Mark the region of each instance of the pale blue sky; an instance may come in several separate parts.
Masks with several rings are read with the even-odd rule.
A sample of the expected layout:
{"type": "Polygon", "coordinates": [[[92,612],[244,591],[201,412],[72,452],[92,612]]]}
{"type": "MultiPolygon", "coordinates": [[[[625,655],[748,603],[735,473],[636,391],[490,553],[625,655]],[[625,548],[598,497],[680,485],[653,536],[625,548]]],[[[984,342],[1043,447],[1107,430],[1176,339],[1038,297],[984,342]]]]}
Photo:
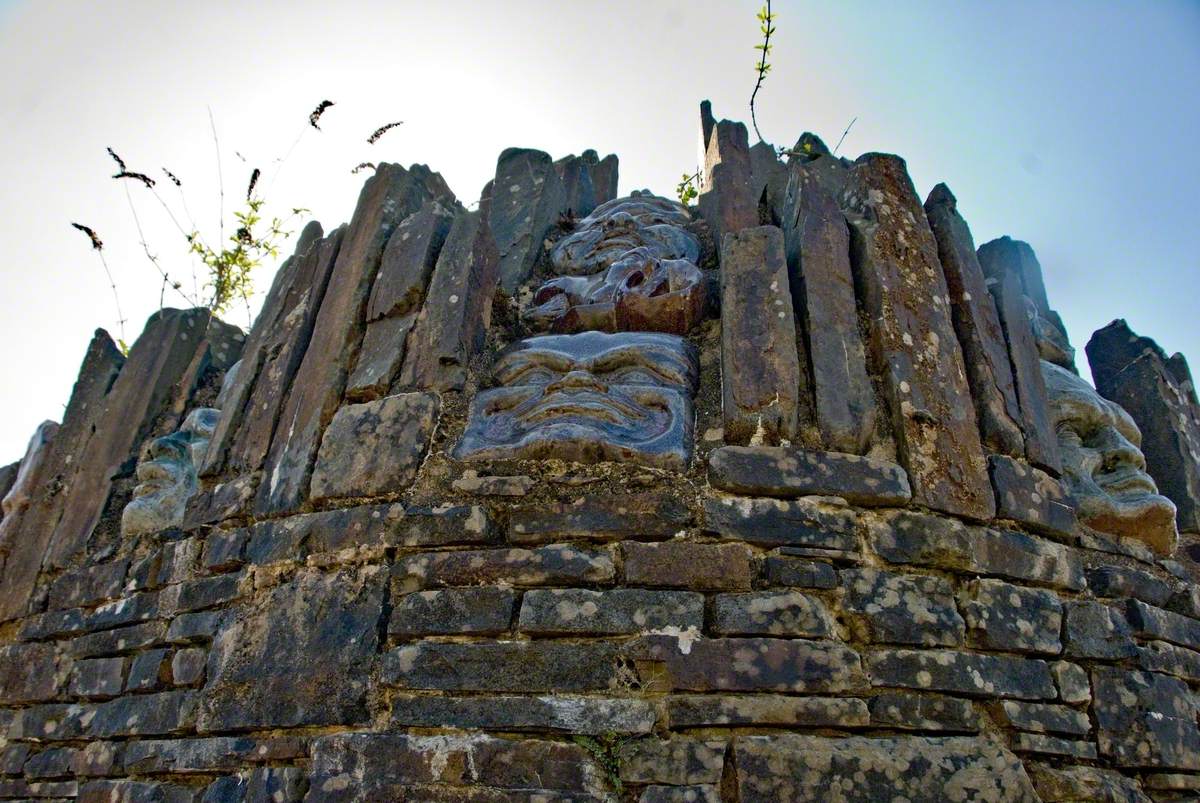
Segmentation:
{"type": "MultiPolygon", "coordinates": [[[[228,197],[240,197],[251,167],[263,167],[270,201],[309,208],[328,228],[349,218],[362,178],[348,172],[359,161],[423,162],[440,171],[465,203],[474,201],[504,146],[538,147],[559,156],[591,147],[621,156],[621,192],[645,186],[667,195],[696,161],[698,102],[710,97],[719,116],[748,120],[758,4],[733,0],[586,3],[572,2],[128,2],[0,2],[0,101],[7,117],[0,148],[0,327],[6,391],[0,399],[0,463],[18,458],[38,421],[60,416],[92,328],[117,324],[103,269],[69,221],[91,224],[105,240],[132,338],[158,304],[159,280],[141,252],[122,187],[109,179],[108,145],[146,173],[167,166],[183,179],[190,210],[203,230],[215,232],[217,183],[206,107],[211,106],[220,133],[228,197]],[[314,104],[334,99],[320,134],[308,129],[273,184],[271,159],[289,151],[314,104]],[[398,118],[406,122],[373,147],[363,142],[372,129],[398,118]]],[[[921,197],[939,180],[949,183],[979,243],[1006,233],[1031,242],[1040,257],[1051,297],[1080,350],[1092,331],[1115,318],[1200,362],[1200,263],[1195,242],[1196,189],[1200,182],[1200,2],[793,2],[778,0],[774,68],[760,95],[759,125],[768,141],[790,145],[807,128],[834,143],[851,117],[859,118],[841,151],[846,156],[877,149],[905,156],[921,197]]],[[[151,246],[173,273],[192,283],[182,241],[150,197],[133,192],[151,246]]]]}

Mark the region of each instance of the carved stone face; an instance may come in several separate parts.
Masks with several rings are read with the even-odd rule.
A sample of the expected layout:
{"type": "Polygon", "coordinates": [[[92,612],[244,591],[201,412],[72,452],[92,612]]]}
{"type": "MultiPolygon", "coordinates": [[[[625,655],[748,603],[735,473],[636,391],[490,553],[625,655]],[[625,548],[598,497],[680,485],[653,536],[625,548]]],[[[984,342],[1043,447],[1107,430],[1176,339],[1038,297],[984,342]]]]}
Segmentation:
{"type": "Polygon", "coordinates": [[[122,535],[140,535],[178,526],[182,523],[188,499],[195,494],[198,486],[196,465],[200,465],[220,415],[218,410],[211,408],[197,408],[189,414],[177,432],[155,439],[148,448],[147,459],[140,461],[135,472],[139,483],[133,491],[133,498],[122,512],[122,535]]]}
{"type": "Polygon", "coordinates": [[[1158,494],[1155,483],[1145,470],[1145,459],[1140,449],[1141,435],[1132,418],[1118,405],[1101,397],[1088,383],[1066,369],[1043,360],[1041,364],[1062,457],[1065,484],[1076,503],[1079,519],[1096,530],[1141,540],[1162,554],[1171,554],[1176,541],[1175,508],[1170,500],[1158,494]]]}
{"type": "Polygon", "coordinates": [[[526,320],[536,327],[556,332],[600,331],[655,331],[683,334],[702,318],[706,299],[706,289],[702,272],[692,263],[683,259],[665,260],[654,257],[652,249],[641,247],[627,252],[604,273],[584,277],[576,276],[560,277],[546,282],[536,293],[534,299],[536,306],[525,313],[526,320]]]}
{"type": "Polygon", "coordinates": [[[580,221],[576,230],[557,244],[551,254],[551,262],[555,272],[562,276],[586,276],[603,272],[627,252],[636,248],[646,248],[653,257],[666,260],[684,259],[694,264],[699,258],[700,248],[698,239],[682,227],[691,221],[689,213],[679,204],[650,194],[636,192],[631,196],[610,201],[596,208],[592,214],[580,221]]]}
{"type": "Polygon", "coordinates": [[[698,379],[698,358],[694,347],[679,337],[667,334],[586,332],[581,334],[540,336],[517,342],[501,355],[492,373],[500,386],[478,393],[471,405],[466,432],[453,455],[462,460],[557,459],[580,462],[617,461],[681,470],[690,462],[694,414],[692,402],[698,379]]]}

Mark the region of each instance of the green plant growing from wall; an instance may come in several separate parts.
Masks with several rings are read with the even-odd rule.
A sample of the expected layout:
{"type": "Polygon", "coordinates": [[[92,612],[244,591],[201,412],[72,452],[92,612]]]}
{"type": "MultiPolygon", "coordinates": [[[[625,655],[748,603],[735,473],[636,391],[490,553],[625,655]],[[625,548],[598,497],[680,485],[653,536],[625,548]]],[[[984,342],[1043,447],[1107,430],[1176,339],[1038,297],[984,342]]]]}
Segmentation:
{"type": "Polygon", "coordinates": [[[763,41],[754,48],[760,52],[758,61],[755,67],[757,78],[749,103],[753,127],[760,142],[764,140],[757,125],[756,114],[756,99],[759,92],[771,67],[767,60],[771,50],[770,38],[775,31],[774,22],[775,17],[771,9],[771,0],[766,0],[766,3],[758,13],[757,18],[760,24],[760,30],[763,35],[763,41]]]}

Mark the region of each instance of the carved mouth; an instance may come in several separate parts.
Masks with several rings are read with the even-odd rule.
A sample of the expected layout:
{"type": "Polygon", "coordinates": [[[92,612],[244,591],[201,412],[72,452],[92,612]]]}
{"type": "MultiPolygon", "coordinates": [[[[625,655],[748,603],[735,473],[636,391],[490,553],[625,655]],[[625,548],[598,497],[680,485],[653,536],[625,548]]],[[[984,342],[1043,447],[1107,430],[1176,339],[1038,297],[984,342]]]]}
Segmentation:
{"type": "Polygon", "coordinates": [[[633,406],[627,405],[610,397],[590,392],[573,394],[557,393],[549,395],[530,409],[518,415],[518,419],[527,423],[540,423],[550,420],[571,417],[587,418],[617,426],[645,418],[644,414],[633,406]]]}
{"type": "Polygon", "coordinates": [[[1148,495],[1157,493],[1157,488],[1147,473],[1135,469],[1128,469],[1100,475],[1095,478],[1098,485],[1106,492],[1112,495],[1148,495]]]}

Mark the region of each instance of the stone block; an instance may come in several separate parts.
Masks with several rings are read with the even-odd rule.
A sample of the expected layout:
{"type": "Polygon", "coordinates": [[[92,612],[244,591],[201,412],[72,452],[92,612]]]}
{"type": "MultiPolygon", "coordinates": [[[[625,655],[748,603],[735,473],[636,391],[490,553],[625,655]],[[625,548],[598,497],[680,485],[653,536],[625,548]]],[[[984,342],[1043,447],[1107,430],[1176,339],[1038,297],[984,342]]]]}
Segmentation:
{"type": "Polygon", "coordinates": [[[181,527],[186,531],[191,531],[203,526],[219,524],[230,519],[247,517],[250,513],[257,489],[259,474],[254,474],[235,477],[226,482],[218,483],[210,490],[199,492],[188,500],[181,527]]]}
{"type": "Polygon", "coordinates": [[[680,737],[665,739],[650,737],[630,741],[619,749],[619,777],[624,783],[639,784],[662,784],[678,786],[719,783],[724,765],[725,741],[719,740],[704,741],[680,737]]]}
{"type": "Polygon", "coordinates": [[[973,640],[984,648],[1005,651],[1059,654],[1063,648],[1060,636],[1063,618],[1063,604],[1053,591],[1016,586],[999,580],[983,579],[972,581],[965,587],[960,606],[973,640]]]}
{"type": "Polygon", "coordinates": [[[197,803],[200,799],[200,790],[194,787],[145,781],[125,780],[93,780],[79,788],[77,803],[197,803]]]}
{"type": "Polygon", "coordinates": [[[416,690],[503,692],[554,692],[575,693],[615,688],[618,675],[618,644],[599,641],[572,643],[553,641],[482,641],[466,643],[423,641],[399,647],[385,654],[382,664],[382,683],[400,688],[416,690]],[[446,666],[454,666],[454,672],[446,672],[446,666]]]}
{"type": "Polygon", "coordinates": [[[339,409],[326,430],[313,472],[311,493],[314,499],[376,496],[405,490],[415,479],[438,419],[440,403],[436,393],[404,393],[362,404],[346,405],[339,409]]]}
{"type": "Polygon", "coordinates": [[[245,529],[224,531],[216,530],[209,534],[205,540],[202,563],[205,569],[211,572],[217,572],[235,569],[243,564],[245,560],[245,550],[249,537],[249,531],[245,529]]]}
{"type": "Polygon", "coordinates": [[[854,552],[859,551],[858,516],[854,511],[809,500],[783,500],[736,497],[732,498],[709,498],[704,500],[705,521],[704,529],[726,539],[738,539],[761,547],[795,546],[840,552],[854,552]]]}
{"type": "Polygon", "coordinates": [[[958,646],[964,642],[964,621],[956,609],[951,585],[942,578],[923,575],[902,575],[870,568],[842,571],[842,579],[845,589],[843,608],[858,619],[866,639],[871,642],[931,646],[958,646]]]}
{"type": "Polygon", "coordinates": [[[965,525],[955,520],[913,512],[904,512],[891,519],[890,526],[872,528],[871,537],[876,551],[889,562],[978,574],[992,575],[1076,591],[1082,590],[1087,585],[1079,555],[1063,545],[1017,531],[989,529],[965,525]]]}
{"type": "Polygon", "coordinates": [[[1089,587],[1098,597],[1119,598],[1134,598],[1159,608],[1165,607],[1172,596],[1172,587],[1166,582],[1143,570],[1123,566],[1107,565],[1087,568],[1086,573],[1089,587]]]}
{"type": "Polygon", "coordinates": [[[180,612],[190,612],[225,605],[237,599],[242,595],[245,578],[242,573],[233,573],[183,582],[179,587],[179,597],[176,610],[180,612]]]}
{"type": "Polygon", "coordinates": [[[124,769],[131,774],[155,775],[172,773],[179,774],[195,774],[238,770],[250,762],[285,759],[308,754],[303,741],[294,737],[264,738],[240,737],[216,737],[170,740],[144,740],[128,744],[123,755],[124,769]]]}
{"type": "Polygon", "coordinates": [[[733,781],[740,801],[827,801],[833,788],[846,800],[865,801],[905,799],[929,801],[953,799],[1002,800],[1012,803],[1033,803],[1039,800],[1020,761],[1002,745],[986,737],[827,738],[813,735],[790,734],[774,736],[738,736],[732,745],[733,781]]]}
{"type": "Polygon", "coordinates": [[[164,688],[170,680],[170,655],[168,650],[160,648],[146,651],[138,654],[132,659],[126,684],[126,691],[133,692],[158,691],[164,688]]]}
{"type": "Polygon", "coordinates": [[[112,599],[121,595],[128,562],[123,560],[97,564],[80,570],[67,572],[61,575],[51,584],[48,605],[50,610],[94,605],[112,599]]]}
{"type": "Polygon", "coordinates": [[[395,726],[414,727],[477,729],[504,731],[554,732],[571,734],[648,733],[655,725],[655,712],[650,702],[636,699],[587,697],[556,694],[538,697],[522,696],[476,696],[464,697],[398,696],[392,700],[390,721],[395,726]]]}
{"type": "Polygon", "coordinates": [[[67,778],[74,775],[73,766],[77,751],[73,748],[51,748],[40,752],[28,759],[24,766],[24,774],[31,779],[67,778]]]}
{"type": "Polygon", "coordinates": [[[1039,797],[1047,803],[1073,803],[1077,801],[1091,801],[1095,803],[1149,803],[1149,799],[1140,790],[1136,780],[1126,777],[1115,771],[1088,766],[1066,766],[1058,767],[1030,761],[1027,766],[1039,797]]]}
{"type": "Polygon", "coordinates": [[[475,470],[464,470],[462,477],[454,481],[451,486],[457,491],[480,496],[511,497],[518,497],[527,495],[537,485],[537,481],[526,475],[484,476],[479,476],[475,470]]]}
{"type": "Polygon", "coordinates": [[[870,725],[901,730],[936,731],[974,733],[982,730],[982,716],[970,701],[948,697],[897,692],[886,692],[870,698],[870,725]]]}
{"type": "Polygon", "coordinates": [[[567,213],[575,217],[588,216],[597,206],[615,198],[619,165],[617,155],[610,154],[601,160],[595,150],[588,149],[578,157],[571,155],[555,161],[554,166],[563,184],[567,213]]]}
{"type": "Polygon", "coordinates": [[[1066,703],[1075,704],[1088,703],[1092,700],[1090,681],[1086,671],[1080,665],[1065,661],[1056,661],[1050,665],[1059,693],[1059,699],[1066,703]]]}
{"type": "Polygon", "coordinates": [[[1094,743],[1069,739],[1037,733],[1017,733],[1012,736],[1011,743],[1012,749],[1017,752],[1089,760],[1098,760],[1098,751],[1094,743]]]}
{"type": "Polygon", "coordinates": [[[518,626],[521,632],[531,635],[617,635],[650,632],[658,630],[701,631],[704,623],[704,597],[700,593],[627,589],[596,591],[582,589],[529,590],[523,595],[518,626]]]}
{"type": "Polygon", "coordinates": [[[997,697],[1036,700],[1054,699],[1057,694],[1049,668],[1044,661],[1006,656],[966,653],[947,650],[897,650],[874,651],[867,659],[867,669],[872,685],[944,692],[973,697],[997,697]]]}
{"type": "Polygon", "coordinates": [[[763,592],[718,594],[713,597],[711,631],[718,635],[762,635],[816,638],[828,638],[834,636],[832,618],[824,602],[815,597],[796,591],[776,592],[763,592]]]}
{"type": "Polygon", "coordinates": [[[509,513],[508,540],[518,544],[531,544],[580,539],[607,541],[627,539],[649,541],[667,540],[688,529],[693,516],[686,505],[671,495],[656,493],[624,493],[611,495],[598,494],[582,496],[570,502],[555,502],[521,506],[509,513]]]}
{"type": "Polygon", "coordinates": [[[528,276],[543,247],[543,241],[551,228],[568,206],[567,192],[550,156],[542,151],[509,147],[500,154],[497,163],[488,222],[494,233],[499,259],[500,288],[511,296],[528,276]]]}
{"type": "Polygon", "coordinates": [[[747,228],[724,239],[721,249],[721,347],[722,405],[726,443],[740,444],[774,444],[795,438],[798,429],[800,372],[794,316],[791,303],[782,232],[774,226],[747,228]]]}
{"type": "Polygon", "coordinates": [[[505,584],[522,586],[591,584],[609,582],[615,578],[615,568],[612,557],[607,551],[589,550],[560,544],[530,549],[468,550],[411,554],[398,561],[393,571],[398,589],[403,592],[446,586],[505,584]]]}
{"type": "Polygon", "coordinates": [[[171,680],[174,685],[183,686],[193,686],[203,682],[207,659],[207,651],[200,648],[189,648],[176,651],[171,660],[171,680]]]}
{"type": "Polygon", "coordinates": [[[832,589],[838,585],[838,572],[828,563],[781,555],[771,555],[765,559],[763,573],[767,583],[773,586],[785,586],[821,589],[832,589]]]}
{"type": "Polygon", "coordinates": [[[404,638],[420,637],[429,635],[496,634],[509,630],[516,602],[516,593],[510,588],[487,586],[479,587],[441,589],[407,594],[394,601],[388,625],[388,635],[404,638]]]}
{"type": "Polygon", "coordinates": [[[372,285],[365,319],[370,322],[407,313],[418,309],[438,257],[454,218],[452,211],[437,200],[430,200],[399,223],[389,237],[380,259],[379,269],[372,285]]]}
{"type": "Polygon", "coordinates": [[[82,723],[84,735],[90,739],[106,739],[116,737],[167,735],[181,733],[195,727],[198,700],[195,691],[168,691],[154,694],[142,694],[118,698],[95,706],[91,717],[84,716],[82,723]]]}
{"type": "Polygon", "coordinates": [[[1200,734],[1197,730],[1195,704],[1183,681],[1158,674],[1105,667],[1092,668],[1094,694],[1093,709],[1097,726],[1100,752],[1118,767],[1200,770],[1200,734]]]}
{"type": "Polygon", "coordinates": [[[669,726],[674,729],[719,726],[790,726],[842,728],[867,726],[870,722],[867,703],[861,699],[840,697],[800,697],[764,694],[742,695],[674,695],[666,698],[666,707],[669,726]]]}
{"type": "Polygon", "coordinates": [[[749,590],[753,575],[749,552],[744,546],[736,544],[703,544],[674,541],[650,544],[628,541],[621,544],[624,561],[625,580],[628,584],[678,588],[699,591],[730,590],[749,590]]]}
{"type": "Polygon", "coordinates": [[[1053,536],[1068,537],[1076,532],[1077,526],[1074,510],[1058,481],[1039,469],[1004,455],[988,455],[989,472],[996,499],[997,518],[1013,520],[1038,532],[1053,536]]]}
{"type": "Polygon", "coordinates": [[[755,638],[735,638],[699,639],[665,636],[645,636],[626,646],[623,654],[634,663],[645,688],[657,691],[708,691],[822,693],[862,690],[866,683],[858,653],[836,642],[755,638]]]}
{"type": "Polygon", "coordinates": [[[815,495],[841,497],[852,504],[870,506],[904,506],[911,497],[906,472],[898,465],[887,461],[834,452],[823,452],[791,447],[749,447],[727,446],[713,451],[709,459],[709,481],[713,486],[729,492],[759,496],[792,497],[815,495]]]}
{"type": "Polygon", "coordinates": [[[236,618],[216,634],[210,656],[198,727],[201,732],[254,728],[354,724],[366,719],[367,678],[380,636],[386,573],[376,568],[348,569],[326,574],[308,569],[240,610],[236,618]]]}
{"type": "Polygon", "coordinates": [[[95,633],[78,637],[71,641],[67,649],[73,658],[82,658],[127,653],[162,643],[167,627],[165,623],[160,621],[152,621],[95,633]]]}
{"type": "Polygon", "coordinates": [[[698,199],[700,212],[712,230],[715,242],[721,244],[726,233],[733,233],[758,224],[758,199],[753,192],[753,177],[747,131],[743,123],[725,120],[713,124],[711,135],[706,138],[705,162],[701,182],[701,191],[698,199]]]}
{"type": "Polygon", "coordinates": [[[637,803],[720,803],[721,799],[718,786],[713,785],[693,785],[681,786],[659,785],[648,785],[642,791],[637,803]]]}
{"type": "Polygon", "coordinates": [[[1084,600],[1067,601],[1064,607],[1066,619],[1065,634],[1065,653],[1069,656],[1081,658],[1116,659],[1132,657],[1137,651],[1128,622],[1121,612],[1100,602],[1084,600]]]}
{"type": "Polygon", "coordinates": [[[10,644],[0,647],[0,704],[11,705],[30,703],[54,699],[67,682],[71,669],[69,662],[61,662],[54,644],[10,644]]]}
{"type": "Polygon", "coordinates": [[[368,323],[354,368],[347,381],[346,398],[352,401],[371,401],[386,396],[400,373],[407,353],[407,340],[418,318],[418,312],[414,311],[400,316],[384,318],[368,323]]]}
{"type": "Polygon", "coordinates": [[[229,615],[226,611],[213,610],[202,612],[183,614],[173,619],[166,633],[166,641],[173,643],[191,644],[211,641],[223,626],[229,615]]]}
{"type": "Polygon", "coordinates": [[[0,751],[0,774],[7,775],[20,775],[25,762],[31,750],[30,746],[25,744],[11,744],[0,751]]]}
{"type": "Polygon", "coordinates": [[[1151,671],[1160,672],[1178,677],[1191,682],[1200,682],[1200,653],[1159,641],[1154,641],[1138,648],[1138,663],[1141,668],[1151,671]]]}
{"type": "Polygon", "coordinates": [[[1200,622],[1185,616],[1148,605],[1136,599],[1128,599],[1125,609],[1125,615],[1135,635],[1141,638],[1157,639],[1193,649],[1200,649],[1200,622]]]}
{"type": "Polygon", "coordinates": [[[1001,702],[995,709],[1002,723],[1018,730],[1034,733],[1054,733],[1085,737],[1090,731],[1090,722],[1086,713],[1066,706],[1005,700],[1001,702]]]}

